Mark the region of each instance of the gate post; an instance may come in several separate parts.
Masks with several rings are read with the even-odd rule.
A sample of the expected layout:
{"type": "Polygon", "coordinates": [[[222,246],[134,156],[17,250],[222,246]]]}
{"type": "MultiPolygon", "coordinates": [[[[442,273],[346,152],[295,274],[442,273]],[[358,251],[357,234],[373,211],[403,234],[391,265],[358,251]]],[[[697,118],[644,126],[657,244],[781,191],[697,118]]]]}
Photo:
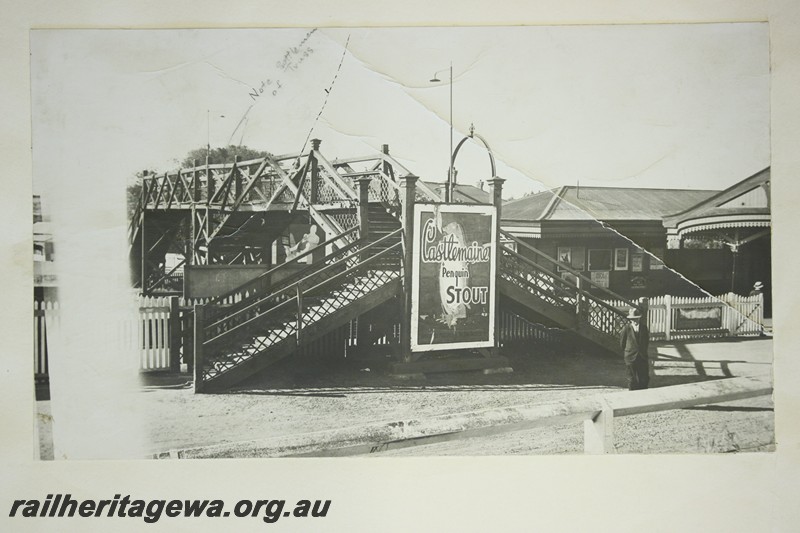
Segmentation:
{"type": "Polygon", "coordinates": [[[601,411],[596,418],[584,420],[584,454],[609,454],[615,452],[614,441],[614,409],[603,399],[603,406],[601,411]]]}
{"type": "MultiPolygon", "coordinates": [[[[502,213],[502,191],[505,180],[497,176],[493,176],[489,181],[491,187],[493,204],[496,209],[496,224],[494,237],[494,241],[496,245],[496,253],[494,258],[496,277],[500,277],[499,276],[500,236],[502,213]]],[[[499,333],[501,330],[501,319],[500,300],[498,292],[498,280],[495,280],[494,326],[494,347],[491,349],[493,357],[499,355],[500,342],[499,333]]]]}
{"type": "Polygon", "coordinates": [[[181,334],[181,325],[180,311],[178,305],[178,296],[172,296],[169,301],[169,338],[170,372],[180,372],[180,359],[182,335],[181,334]]]}
{"type": "Polygon", "coordinates": [[[649,299],[646,297],[640,297],[638,300],[639,308],[642,315],[640,319],[640,324],[644,324],[649,330],[649,299]]]}
{"type": "Polygon", "coordinates": [[[402,286],[403,294],[403,313],[401,322],[400,341],[400,354],[402,361],[408,362],[412,361],[411,346],[411,336],[412,276],[413,270],[414,206],[416,194],[416,184],[418,177],[410,174],[400,178],[400,185],[403,190],[402,200],[403,250],[402,286]]]}

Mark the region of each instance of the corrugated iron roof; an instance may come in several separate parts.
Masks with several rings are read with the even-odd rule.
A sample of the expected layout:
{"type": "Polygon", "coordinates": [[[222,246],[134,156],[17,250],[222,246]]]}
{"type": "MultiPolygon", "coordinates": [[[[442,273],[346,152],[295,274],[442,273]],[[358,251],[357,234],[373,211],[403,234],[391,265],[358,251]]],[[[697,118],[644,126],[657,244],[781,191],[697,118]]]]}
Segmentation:
{"type": "MultiPolygon", "coordinates": [[[[469,203],[492,204],[492,196],[489,191],[470,185],[457,183],[454,192],[454,201],[458,203],[469,203]]],[[[437,182],[431,182],[425,181],[425,184],[441,194],[444,198],[443,186],[446,184],[437,182]]]]}
{"type": "Polygon", "coordinates": [[[555,199],[559,189],[553,189],[534,194],[518,199],[509,201],[503,205],[502,218],[512,220],[539,220],[549,204],[555,199]]]}
{"type": "Polygon", "coordinates": [[[674,189],[621,188],[615,187],[586,187],[566,186],[560,188],[535,194],[506,204],[503,209],[503,218],[513,220],[569,220],[591,218],[602,220],[660,220],[667,215],[683,211],[715,195],[719,191],[705,190],[674,189]]]}

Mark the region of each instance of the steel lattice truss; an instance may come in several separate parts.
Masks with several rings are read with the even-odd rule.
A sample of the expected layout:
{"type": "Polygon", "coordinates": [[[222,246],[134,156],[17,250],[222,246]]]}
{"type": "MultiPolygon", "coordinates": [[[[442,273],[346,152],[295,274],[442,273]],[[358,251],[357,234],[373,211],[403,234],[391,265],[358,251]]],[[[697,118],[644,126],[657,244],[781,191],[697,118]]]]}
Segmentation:
{"type": "MultiPolygon", "coordinates": [[[[369,156],[329,160],[319,151],[319,140],[314,140],[309,152],[274,156],[222,164],[206,164],[143,177],[140,199],[129,226],[130,250],[135,284],[145,293],[170,292],[169,285],[175,271],[184,264],[193,265],[270,263],[270,241],[285,229],[292,218],[300,212],[329,235],[338,235],[357,224],[358,188],[356,181],[362,178],[370,178],[368,201],[382,204],[389,210],[399,210],[399,176],[411,173],[389,154],[386,145],[382,152],[369,156]],[[169,252],[183,255],[185,261],[166,272],[163,257],[169,252]]],[[[420,182],[417,193],[423,201],[441,201],[437,193],[420,182]]]]}

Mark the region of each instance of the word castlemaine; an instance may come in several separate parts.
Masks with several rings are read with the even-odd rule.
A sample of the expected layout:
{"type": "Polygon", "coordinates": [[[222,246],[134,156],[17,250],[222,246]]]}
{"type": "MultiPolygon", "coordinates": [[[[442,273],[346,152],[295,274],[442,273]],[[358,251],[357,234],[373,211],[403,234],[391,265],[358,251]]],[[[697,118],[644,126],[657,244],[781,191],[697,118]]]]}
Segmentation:
{"type": "Polygon", "coordinates": [[[440,242],[436,242],[437,231],[433,219],[429,219],[426,223],[423,232],[424,239],[422,253],[422,261],[426,263],[433,263],[447,261],[471,263],[489,262],[491,255],[491,249],[474,241],[468,245],[460,245],[453,235],[447,235],[442,238],[440,242]]]}

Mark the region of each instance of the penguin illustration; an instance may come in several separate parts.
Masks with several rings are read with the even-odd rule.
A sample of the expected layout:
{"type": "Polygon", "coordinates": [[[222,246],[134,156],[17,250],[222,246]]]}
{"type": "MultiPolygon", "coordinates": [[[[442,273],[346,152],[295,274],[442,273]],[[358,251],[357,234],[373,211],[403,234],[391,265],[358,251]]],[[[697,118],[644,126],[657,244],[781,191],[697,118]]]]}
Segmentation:
{"type": "MultiPolygon", "coordinates": [[[[453,261],[443,260],[440,266],[439,288],[442,312],[441,322],[451,328],[456,326],[458,319],[463,319],[467,317],[466,310],[471,306],[463,303],[447,303],[448,297],[448,289],[452,287],[462,289],[468,287],[468,277],[445,277],[441,275],[441,271],[460,272],[468,270],[468,263],[464,261],[453,261]]],[[[456,248],[467,245],[462,226],[456,222],[450,222],[441,229],[442,235],[442,242],[453,242],[456,248]]],[[[437,218],[438,224],[441,228],[441,218],[437,218]]]]}

